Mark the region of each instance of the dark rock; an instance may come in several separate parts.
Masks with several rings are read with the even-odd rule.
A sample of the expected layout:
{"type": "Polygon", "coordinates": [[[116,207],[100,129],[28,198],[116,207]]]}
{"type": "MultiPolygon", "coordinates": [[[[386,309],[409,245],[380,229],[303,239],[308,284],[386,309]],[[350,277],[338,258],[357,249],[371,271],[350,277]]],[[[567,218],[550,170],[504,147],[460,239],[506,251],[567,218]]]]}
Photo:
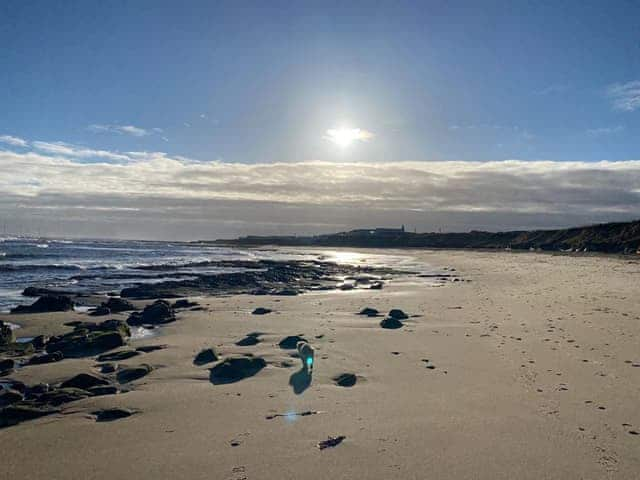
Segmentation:
{"type": "Polygon", "coordinates": [[[26,392],[29,396],[36,396],[41,395],[49,391],[50,389],[50,385],[46,383],[40,383],[27,387],[26,392]]]}
{"type": "Polygon", "coordinates": [[[195,357],[193,361],[194,364],[199,366],[208,363],[214,362],[218,360],[218,356],[213,348],[207,348],[200,351],[195,357]]]}
{"type": "Polygon", "coordinates": [[[272,312],[272,310],[268,308],[261,307],[257,307],[259,308],[254,309],[252,313],[252,314],[257,315],[262,315],[267,314],[272,312]]]}
{"type": "Polygon", "coordinates": [[[214,384],[218,384],[233,383],[255,375],[267,365],[263,358],[257,357],[250,358],[248,357],[233,357],[226,359],[210,369],[210,381],[214,384]]]}
{"type": "Polygon", "coordinates": [[[159,300],[151,304],[146,306],[142,312],[135,312],[131,314],[127,321],[128,324],[133,326],[149,324],[153,325],[169,323],[175,321],[175,316],[173,310],[169,304],[169,303],[163,300],[159,300]]]}
{"type": "Polygon", "coordinates": [[[88,392],[94,396],[100,396],[117,394],[118,390],[116,386],[112,385],[106,385],[102,386],[96,386],[88,388],[88,392]]]}
{"type": "Polygon", "coordinates": [[[278,345],[282,349],[295,349],[297,345],[298,342],[302,341],[306,342],[308,341],[304,338],[300,336],[296,335],[292,336],[288,336],[281,340],[278,345]]]}
{"type": "Polygon", "coordinates": [[[0,392],[0,408],[3,408],[14,403],[22,401],[24,397],[22,393],[12,389],[2,389],[0,392]]]}
{"type": "Polygon", "coordinates": [[[91,387],[99,385],[107,385],[110,383],[105,379],[91,374],[85,373],[81,373],[67,380],[61,384],[61,388],[66,388],[70,387],[75,388],[86,390],[91,387]]]}
{"type": "Polygon", "coordinates": [[[115,372],[117,368],[117,364],[111,363],[104,363],[97,366],[100,368],[100,372],[103,374],[107,374],[115,372]]]}
{"type": "Polygon", "coordinates": [[[65,291],[31,286],[24,289],[22,295],[26,297],[38,297],[46,295],[59,295],[72,296],[76,294],[70,291],[65,291]]]}
{"type": "Polygon", "coordinates": [[[141,346],[136,348],[136,352],[137,351],[145,353],[148,353],[159,350],[166,349],[168,345],[150,345],[146,346],[141,346]]]}
{"type": "Polygon", "coordinates": [[[120,312],[136,310],[136,308],[133,304],[126,300],[122,298],[116,298],[112,297],[107,300],[107,302],[103,302],[102,306],[106,307],[113,313],[120,313],[120,312]]]}
{"type": "Polygon", "coordinates": [[[5,380],[3,380],[2,384],[5,389],[8,388],[18,391],[24,394],[27,390],[28,387],[22,382],[17,380],[9,379],[5,380]]]}
{"type": "Polygon", "coordinates": [[[383,282],[375,282],[370,285],[369,289],[379,290],[383,288],[383,282]]]}
{"type": "Polygon", "coordinates": [[[334,382],[339,386],[344,387],[351,387],[355,385],[357,381],[356,375],[351,373],[343,373],[333,378],[334,382]]]}
{"type": "Polygon", "coordinates": [[[74,302],[69,297],[62,295],[44,295],[31,305],[27,306],[21,305],[11,310],[11,313],[33,313],[50,312],[69,311],[74,309],[74,302]]]}
{"type": "Polygon", "coordinates": [[[394,318],[389,317],[384,319],[380,322],[380,327],[387,329],[398,329],[402,327],[404,327],[403,326],[402,322],[394,318]]]}
{"type": "Polygon", "coordinates": [[[15,336],[13,331],[7,323],[0,321],[0,345],[8,345],[15,342],[15,336]]]}
{"type": "Polygon", "coordinates": [[[273,295],[284,296],[295,296],[299,294],[299,291],[292,289],[284,289],[273,292],[273,295]]]}
{"type": "Polygon", "coordinates": [[[150,365],[146,364],[141,364],[140,366],[127,368],[120,370],[117,374],[117,379],[119,383],[127,383],[141,378],[149,374],[153,369],[150,365]]]}
{"type": "Polygon", "coordinates": [[[259,340],[258,335],[252,335],[250,334],[235,343],[236,346],[252,346],[257,344],[260,343],[260,338],[259,340]]]}
{"type": "Polygon", "coordinates": [[[75,321],[70,321],[63,324],[63,325],[71,327],[76,327],[86,322],[84,322],[77,320],[73,320],[75,321]]]}
{"type": "Polygon", "coordinates": [[[23,356],[35,353],[35,350],[33,344],[29,342],[24,343],[11,343],[4,345],[0,344],[0,353],[3,353],[9,356],[23,356]]]}
{"type": "Polygon", "coordinates": [[[365,315],[370,317],[374,317],[378,315],[379,313],[380,312],[376,309],[368,307],[366,307],[359,312],[359,315],[365,315]]]}
{"type": "Polygon", "coordinates": [[[32,341],[31,342],[35,349],[37,350],[41,350],[45,348],[46,344],[49,340],[49,337],[44,335],[39,335],[35,337],[34,337],[32,341]]]}
{"type": "Polygon", "coordinates": [[[52,337],[46,346],[46,351],[50,353],[57,351],[62,352],[65,357],[78,357],[95,355],[124,345],[126,337],[130,335],[129,327],[123,321],[111,319],[98,324],[87,322],[76,324],[74,331],[61,336],[52,337]]]}
{"type": "Polygon", "coordinates": [[[120,361],[128,359],[141,354],[140,352],[135,350],[121,350],[123,351],[112,352],[101,355],[97,357],[98,362],[120,361]]]}
{"type": "Polygon", "coordinates": [[[48,354],[35,355],[28,360],[28,365],[36,365],[56,362],[61,361],[64,357],[60,350],[52,353],[48,354]]]}
{"type": "Polygon", "coordinates": [[[401,310],[399,309],[393,309],[389,311],[388,315],[389,317],[397,320],[401,320],[408,319],[408,315],[401,310]]]}
{"type": "Polygon", "coordinates": [[[39,397],[38,401],[55,406],[57,406],[92,396],[89,392],[83,389],[74,387],[64,387],[50,390],[39,397]]]}
{"type": "Polygon", "coordinates": [[[341,436],[333,437],[329,436],[327,440],[322,441],[318,443],[318,448],[321,450],[328,448],[334,447],[340,444],[346,437],[342,435],[341,436]]]}
{"type": "Polygon", "coordinates": [[[107,307],[105,305],[101,305],[93,309],[89,314],[89,315],[94,316],[102,316],[109,315],[111,314],[111,310],[107,307]]]}
{"type": "Polygon", "coordinates": [[[21,422],[60,412],[60,408],[55,407],[48,405],[40,405],[23,402],[19,402],[8,406],[1,410],[0,411],[0,427],[5,427],[17,424],[21,422]]]}
{"type": "Polygon", "coordinates": [[[120,408],[112,408],[92,412],[96,417],[96,422],[107,422],[117,420],[128,417],[136,413],[132,410],[120,408]]]}
{"type": "Polygon", "coordinates": [[[176,309],[181,308],[189,308],[198,306],[198,302],[192,302],[187,299],[179,299],[172,304],[172,308],[176,309]]]}
{"type": "Polygon", "coordinates": [[[15,368],[15,361],[12,359],[2,359],[4,360],[0,360],[0,375],[9,373],[10,372],[15,368]]]}

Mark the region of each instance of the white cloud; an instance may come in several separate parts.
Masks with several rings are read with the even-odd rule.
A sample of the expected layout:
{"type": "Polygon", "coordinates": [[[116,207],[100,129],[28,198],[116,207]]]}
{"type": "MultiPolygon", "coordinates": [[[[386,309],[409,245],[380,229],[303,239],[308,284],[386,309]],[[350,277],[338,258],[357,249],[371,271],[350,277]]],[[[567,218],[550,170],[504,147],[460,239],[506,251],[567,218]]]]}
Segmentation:
{"type": "MultiPolygon", "coordinates": [[[[111,133],[124,134],[132,136],[139,137],[150,135],[149,131],[143,128],[130,125],[102,124],[93,124],[88,127],[88,130],[97,133],[111,133]]],[[[155,131],[158,129],[152,129],[155,131]]]]}
{"type": "Polygon", "coordinates": [[[617,126],[595,128],[587,130],[587,133],[592,136],[605,136],[614,134],[619,133],[625,130],[625,127],[621,125],[615,125],[617,126]]]}
{"type": "Polygon", "coordinates": [[[633,111],[640,108],[640,80],[623,83],[618,83],[611,85],[607,88],[607,94],[612,99],[614,108],[618,110],[627,111],[633,111]]]}
{"type": "Polygon", "coordinates": [[[345,163],[311,162],[240,164],[216,161],[204,162],[160,152],[113,152],[89,149],[61,142],[33,142],[33,150],[25,152],[0,151],[0,216],[29,219],[41,209],[58,210],[59,214],[47,213],[45,219],[65,219],[69,233],[84,232],[91,224],[94,233],[143,237],[192,238],[197,235],[210,237],[246,233],[303,233],[332,230],[328,225],[351,227],[377,225],[414,224],[420,231],[442,225],[449,229],[545,227],[635,217],[640,210],[640,161],[601,162],[509,161],[475,162],[427,162],[345,163]],[[79,205],[94,213],[83,218],[71,207],[79,205]],[[87,158],[99,159],[101,163],[85,162],[87,158]]]}
{"type": "Polygon", "coordinates": [[[28,144],[28,142],[21,138],[9,135],[3,135],[1,136],[0,137],[0,143],[4,143],[9,145],[21,147],[26,147],[28,144]]]}

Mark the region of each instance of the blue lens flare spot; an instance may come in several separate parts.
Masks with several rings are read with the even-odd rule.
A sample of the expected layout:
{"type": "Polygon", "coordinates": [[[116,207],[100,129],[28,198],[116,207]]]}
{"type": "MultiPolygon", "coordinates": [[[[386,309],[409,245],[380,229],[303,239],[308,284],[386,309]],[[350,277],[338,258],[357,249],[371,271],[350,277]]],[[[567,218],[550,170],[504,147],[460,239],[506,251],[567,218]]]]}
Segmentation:
{"type": "Polygon", "coordinates": [[[306,361],[307,366],[311,367],[313,363],[313,359],[311,358],[307,358],[306,361]]]}

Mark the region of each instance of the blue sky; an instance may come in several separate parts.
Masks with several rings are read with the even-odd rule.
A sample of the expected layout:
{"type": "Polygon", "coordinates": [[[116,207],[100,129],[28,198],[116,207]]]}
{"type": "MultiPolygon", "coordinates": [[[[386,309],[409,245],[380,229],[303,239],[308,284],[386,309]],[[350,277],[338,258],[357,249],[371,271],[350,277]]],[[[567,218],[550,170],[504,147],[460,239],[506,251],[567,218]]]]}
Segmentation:
{"type": "Polygon", "coordinates": [[[637,159],[640,112],[615,109],[608,88],[640,79],[640,5],[636,2],[443,2],[297,2],[153,2],[39,2],[5,1],[0,8],[0,61],[3,66],[0,81],[0,131],[20,137],[69,142],[119,150],[159,150],[201,159],[221,159],[232,162],[254,162],[344,159],[345,154],[323,140],[325,130],[342,122],[374,132],[375,139],[349,152],[349,160],[490,160],[507,158],[569,160],[637,159]],[[94,125],[127,125],[163,131],[143,136],[91,131],[87,127],[94,125]]]}
{"type": "MultiPolygon", "coordinates": [[[[522,2],[511,1],[331,2],[64,1],[5,1],[0,4],[0,142],[8,162],[70,161],[73,168],[64,170],[80,176],[80,166],[90,163],[130,166],[139,161],[222,162],[231,182],[238,180],[243,164],[260,166],[302,162],[362,163],[370,175],[376,164],[445,161],[491,162],[509,160],[525,162],[519,175],[528,176],[527,162],[543,160],[554,162],[549,171],[563,172],[562,161],[581,171],[600,161],[632,162],[639,158],[640,110],[640,3],[630,1],[522,2]],[[339,129],[358,133],[341,147],[328,131],[339,129]]],[[[467,219],[445,224],[444,229],[489,228],[556,225],[575,222],[629,215],[640,203],[637,183],[626,184],[627,199],[594,206],[599,215],[531,221],[529,216],[496,221],[467,219]]],[[[254,219],[239,227],[197,231],[202,235],[230,233],[324,231],[360,225],[363,220],[343,215],[339,221],[317,212],[304,214],[291,229],[283,220],[273,219],[273,227],[256,228],[254,219]],[[315,215],[326,219],[310,230],[305,226],[315,215]]],[[[52,186],[36,170],[19,178],[6,176],[6,195],[21,195],[16,186],[28,185],[32,196],[61,195],[61,185],[52,186]]],[[[221,193],[215,183],[209,184],[209,194],[218,193],[212,209],[221,198],[269,203],[273,198],[249,198],[237,191],[221,193]]],[[[443,221],[412,219],[419,229],[442,228],[443,221]]],[[[411,202],[393,207],[405,212],[431,208],[411,202]]],[[[27,210],[4,212],[11,218],[38,214],[27,210]]],[[[466,198],[454,206],[459,210],[480,200],[466,198]]],[[[361,170],[344,167],[355,183],[361,170]]],[[[386,222],[378,209],[370,221],[386,222]]],[[[191,192],[173,193],[173,198],[185,199],[191,192]]],[[[104,198],[105,209],[118,202],[104,198]]],[[[556,208],[558,216],[574,207],[556,208]]],[[[429,186],[419,191],[429,198],[429,186]]],[[[540,187],[527,177],[532,190],[540,187]]],[[[411,168],[405,166],[404,183],[411,168]]]]}

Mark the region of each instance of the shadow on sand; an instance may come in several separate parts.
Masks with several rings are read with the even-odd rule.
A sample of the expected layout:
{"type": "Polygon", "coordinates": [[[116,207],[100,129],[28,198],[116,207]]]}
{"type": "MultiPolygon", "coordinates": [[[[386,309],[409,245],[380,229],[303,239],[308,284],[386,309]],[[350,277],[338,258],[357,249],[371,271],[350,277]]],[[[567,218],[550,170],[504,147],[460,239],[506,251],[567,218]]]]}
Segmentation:
{"type": "Polygon", "coordinates": [[[292,388],[294,393],[298,395],[303,393],[310,385],[312,381],[312,373],[308,371],[304,366],[298,371],[291,375],[289,380],[289,384],[292,388]]]}

